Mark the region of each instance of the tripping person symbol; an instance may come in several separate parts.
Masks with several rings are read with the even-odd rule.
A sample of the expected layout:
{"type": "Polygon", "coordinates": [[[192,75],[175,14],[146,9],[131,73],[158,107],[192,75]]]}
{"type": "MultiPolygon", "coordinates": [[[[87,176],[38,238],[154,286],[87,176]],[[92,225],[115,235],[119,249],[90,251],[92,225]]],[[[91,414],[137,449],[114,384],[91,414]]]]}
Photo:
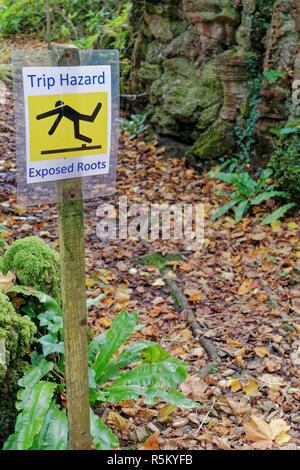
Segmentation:
{"type": "Polygon", "coordinates": [[[81,120],[84,121],[93,122],[96,118],[103,104],[98,103],[95,108],[91,115],[82,114],[77,111],[71,107],[64,104],[64,102],[60,100],[56,102],[55,107],[56,109],[51,110],[47,112],[37,115],[36,118],[38,120],[46,118],[50,116],[58,114],[58,115],[51,128],[48,133],[50,136],[54,133],[58,126],[62,118],[64,117],[72,121],[74,125],[74,134],[75,138],[81,140],[85,142],[91,143],[92,139],[79,133],[79,123],[81,120]]]}

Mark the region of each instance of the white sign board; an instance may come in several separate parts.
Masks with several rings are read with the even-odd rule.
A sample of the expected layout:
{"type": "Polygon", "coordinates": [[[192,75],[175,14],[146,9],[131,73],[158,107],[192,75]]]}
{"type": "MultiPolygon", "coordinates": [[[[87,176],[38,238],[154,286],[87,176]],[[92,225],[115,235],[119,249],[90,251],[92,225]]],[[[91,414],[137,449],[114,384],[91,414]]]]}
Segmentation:
{"type": "Polygon", "coordinates": [[[93,65],[89,66],[51,67],[26,67],[22,68],[26,133],[26,176],[28,184],[95,175],[105,174],[109,173],[111,138],[111,65],[93,65]]]}

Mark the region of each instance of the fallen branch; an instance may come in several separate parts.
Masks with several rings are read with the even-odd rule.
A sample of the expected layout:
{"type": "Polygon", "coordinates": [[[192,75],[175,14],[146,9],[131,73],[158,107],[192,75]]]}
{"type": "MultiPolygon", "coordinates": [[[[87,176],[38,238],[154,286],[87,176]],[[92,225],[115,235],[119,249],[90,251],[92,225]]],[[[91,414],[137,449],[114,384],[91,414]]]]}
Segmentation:
{"type": "Polygon", "coordinates": [[[175,281],[171,279],[166,278],[165,280],[178,303],[187,313],[188,322],[191,328],[193,335],[199,337],[199,341],[202,346],[206,351],[208,355],[213,361],[220,362],[221,360],[219,356],[218,352],[216,348],[209,339],[205,337],[205,331],[203,327],[199,324],[196,318],[194,311],[190,307],[187,299],[175,281]]]}

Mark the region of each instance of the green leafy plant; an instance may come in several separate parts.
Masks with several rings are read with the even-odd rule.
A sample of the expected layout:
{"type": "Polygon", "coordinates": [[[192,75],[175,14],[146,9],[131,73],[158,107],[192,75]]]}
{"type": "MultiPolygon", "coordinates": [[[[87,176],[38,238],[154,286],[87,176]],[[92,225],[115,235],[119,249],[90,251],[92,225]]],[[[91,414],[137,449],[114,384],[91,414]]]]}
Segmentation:
{"type": "MultiPolygon", "coordinates": [[[[289,193],[283,191],[279,191],[275,188],[279,185],[276,183],[269,185],[265,182],[270,178],[273,170],[267,169],[262,172],[262,173],[258,181],[252,179],[247,171],[242,171],[235,173],[229,173],[215,172],[211,174],[211,178],[217,178],[226,183],[233,185],[237,190],[232,192],[219,191],[217,195],[225,196],[231,200],[214,213],[210,220],[215,220],[231,209],[236,206],[235,217],[236,222],[240,221],[250,208],[270,199],[276,197],[289,198],[289,193]]],[[[267,224],[281,217],[288,210],[296,204],[291,203],[284,205],[264,219],[260,224],[267,224]]]]}
{"type": "Polygon", "coordinates": [[[258,119],[258,105],[261,101],[260,92],[262,85],[263,76],[258,70],[257,57],[251,54],[247,57],[246,65],[247,63],[247,71],[249,80],[247,88],[248,88],[247,104],[242,114],[243,118],[241,119],[240,123],[235,126],[235,131],[237,138],[237,148],[238,150],[237,154],[232,157],[223,164],[224,166],[230,173],[238,169],[243,170],[248,162],[248,165],[251,160],[251,156],[256,154],[253,148],[256,140],[254,134],[255,125],[258,119]]]}
{"type": "Polygon", "coordinates": [[[300,188],[299,184],[300,172],[300,142],[299,138],[300,128],[300,120],[287,124],[283,129],[271,129],[272,133],[278,136],[275,146],[275,150],[269,162],[269,167],[273,169],[274,173],[274,177],[278,183],[278,186],[288,192],[289,192],[291,201],[295,202],[299,205],[300,201],[300,188]]]}
{"type": "MultiPolygon", "coordinates": [[[[105,29],[108,27],[116,33],[116,39],[117,43],[113,46],[118,48],[123,52],[127,38],[126,18],[127,18],[131,3],[124,0],[119,1],[115,0],[108,0],[104,2],[100,2],[97,0],[58,0],[54,1],[50,1],[51,33],[51,40],[70,40],[78,42],[78,47],[85,48],[91,46],[93,41],[99,34],[99,25],[104,25],[105,29]]],[[[2,0],[0,7],[0,35],[3,37],[10,37],[17,33],[27,34],[38,33],[40,37],[44,38],[46,21],[45,0],[27,1],[29,0],[2,0]]]]}
{"type": "Polygon", "coordinates": [[[123,119],[119,119],[122,129],[123,132],[126,131],[130,133],[130,135],[129,139],[131,139],[131,140],[135,138],[140,134],[146,131],[149,127],[149,125],[145,124],[145,122],[147,118],[147,112],[146,112],[142,114],[131,114],[129,120],[123,119]]]}
{"type": "MultiPolygon", "coordinates": [[[[160,398],[169,403],[187,408],[194,408],[198,404],[184,397],[176,388],[187,376],[187,364],[171,355],[156,343],[148,341],[138,341],[127,345],[117,357],[112,358],[134,332],[139,329],[137,313],[131,314],[124,310],[119,312],[108,331],[94,338],[90,343],[88,349],[89,371],[91,433],[96,449],[111,449],[119,446],[118,439],[93,411],[92,406],[107,402],[116,402],[143,397],[145,404],[153,404],[160,398]],[[135,367],[130,366],[139,362],[135,367]]],[[[64,377],[65,369],[63,345],[62,313],[59,305],[54,299],[47,295],[22,286],[16,286],[6,291],[36,297],[44,307],[41,313],[34,313],[34,308],[30,307],[31,315],[36,317],[40,323],[40,329],[46,328],[46,335],[40,337],[38,341],[42,347],[42,355],[35,351],[31,355],[32,366],[19,381],[18,401],[16,406],[19,411],[14,433],[5,441],[4,450],[15,449],[68,449],[68,423],[66,414],[60,403],[60,392],[64,391],[64,377]]]]}
{"type": "Polygon", "coordinates": [[[264,71],[263,76],[264,74],[264,76],[270,84],[274,84],[278,79],[279,78],[284,78],[286,74],[273,69],[272,69],[268,71],[264,71]]]}

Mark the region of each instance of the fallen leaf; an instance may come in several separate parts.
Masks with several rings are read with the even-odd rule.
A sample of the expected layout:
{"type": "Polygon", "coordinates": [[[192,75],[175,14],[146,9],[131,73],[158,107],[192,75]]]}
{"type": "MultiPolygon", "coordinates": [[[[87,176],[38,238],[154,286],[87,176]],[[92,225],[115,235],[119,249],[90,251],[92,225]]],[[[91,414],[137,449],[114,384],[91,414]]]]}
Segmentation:
{"type": "Polygon", "coordinates": [[[122,272],[126,272],[128,270],[128,266],[125,262],[121,261],[119,261],[116,266],[119,271],[122,272]]]}
{"type": "Polygon", "coordinates": [[[241,285],[240,286],[238,290],[238,295],[243,295],[249,293],[251,289],[252,279],[245,279],[241,285]]]}
{"type": "Polygon", "coordinates": [[[15,207],[14,205],[14,212],[20,216],[24,215],[28,210],[29,209],[25,206],[20,206],[16,205],[15,207]]]}
{"type": "Polygon", "coordinates": [[[274,442],[279,445],[283,444],[287,442],[291,439],[291,436],[286,433],[290,428],[283,419],[273,419],[269,424],[261,418],[255,415],[251,415],[250,420],[244,424],[245,438],[256,443],[256,448],[260,449],[264,449],[268,448],[272,446],[274,442]]]}
{"type": "Polygon", "coordinates": [[[232,449],[228,441],[225,437],[221,437],[223,438],[216,436],[213,437],[213,442],[216,444],[219,449],[224,450],[232,450],[232,449]]]}
{"type": "Polygon", "coordinates": [[[121,431],[125,431],[129,429],[131,427],[131,423],[122,417],[122,416],[115,412],[111,411],[112,412],[109,412],[106,418],[106,422],[114,426],[119,430],[121,431]]]}
{"type": "Polygon", "coordinates": [[[234,340],[230,340],[230,345],[235,348],[240,347],[243,345],[239,342],[234,340]]]}
{"type": "Polygon", "coordinates": [[[291,221],[293,222],[289,222],[287,225],[289,228],[293,230],[298,228],[298,226],[295,222],[291,221]]]}
{"type": "Polygon", "coordinates": [[[293,323],[293,326],[298,333],[300,333],[300,325],[295,323],[293,323]]]}
{"type": "Polygon", "coordinates": [[[203,295],[204,294],[194,294],[192,295],[187,299],[192,302],[196,301],[200,301],[202,299],[203,295]]]}
{"type": "Polygon", "coordinates": [[[130,294],[132,290],[127,287],[123,286],[119,287],[115,290],[115,294],[114,297],[116,302],[122,305],[127,305],[127,304],[130,299],[130,294]]]}
{"type": "Polygon", "coordinates": [[[159,434],[159,432],[154,432],[145,442],[138,450],[158,450],[159,448],[159,443],[157,439],[157,437],[159,434]]]}
{"type": "Polygon", "coordinates": [[[276,358],[266,358],[264,361],[264,365],[268,372],[273,372],[280,369],[282,365],[280,360],[276,358]]]}
{"type": "Polygon", "coordinates": [[[192,400],[196,401],[200,401],[204,399],[205,397],[205,391],[206,391],[208,387],[207,383],[198,377],[194,375],[189,377],[183,382],[179,385],[179,388],[182,393],[186,396],[191,396],[192,400]]]}
{"type": "Polygon", "coordinates": [[[160,278],[158,279],[152,283],[152,286],[157,287],[161,287],[165,285],[165,283],[162,278],[160,278]]]}
{"type": "Polygon", "coordinates": [[[197,347],[195,348],[190,351],[191,355],[198,357],[201,357],[203,355],[204,351],[202,347],[197,347]]]}
{"type": "Polygon", "coordinates": [[[238,379],[231,381],[231,390],[232,392],[236,392],[242,389],[242,385],[240,380],[238,379]]]}
{"type": "Polygon", "coordinates": [[[246,395],[251,397],[256,393],[258,392],[258,385],[256,381],[252,379],[250,379],[247,385],[243,387],[243,391],[247,394],[246,395]]]}
{"type": "Polygon", "coordinates": [[[262,358],[266,356],[269,356],[270,354],[266,347],[262,346],[263,347],[258,347],[254,349],[256,355],[262,358]]]}
{"type": "Polygon", "coordinates": [[[263,374],[258,380],[270,388],[275,389],[279,389],[284,386],[286,385],[286,383],[282,377],[273,375],[271,374],[263,374]]]}
{"type": "Polygon", "coordinates": [[[232,410],[234,414],[241,416],[248,412],[249,410],[248,404],[246,400],[243,398],[239,401],[229,397],[224,397],[232,410]]]}
{"type": "Polygon", "coordinates": [[[273,230],[279,229],[281,227],[282,223],[280,220],[276,220],[276,221],[271,222],[271,224],[270,224],[273,230]]]}
{"type": "Polygon", "coordinates": [[[156,306],[149,311],[149,315],[153,318],[157,317],[161,313],[167,310],[167,305],[165,304],[161,304],[156,306]]]}
{"type": "Polygon", "coordinates": [[[177,409],[176,405],[175,405],[168,404],[159,410],[158,415],[158,421],[163,422],[161,423],[171,422],[174,420],[174,416],[171,415],[171,413],[175,413],[177,409]]]}
{"type": "Polygon", "coordinates": [[[101,319],[100,317],[100,321],[99,319],[101,325],[105,328],[107,328],[112,324],[112,320],[110,318],[106,317],[102,317],[101,319]]]}
{"type": "Polygon", "coordinates": [[[264,239],[267,235],[265,232],[259,232],[261,233],[257,233],[250,235],[250,238],[256,241],[260,241],[264,239]]]}
{"type": "Polygon", "coordinates": [[[93,287],[94,285],[94,280],[87,278],[86,279],[86,287],[93,287]]]}
{"type": "Polygon", "coordinates": [[[4,292],[15,284],[16,278],[16,277],[13,271],[11,269],[5,276],[1,271],[0,274],[0,290],[1,288],[4,292]]]}
{"type": "Polygon", "coordinates": [[[177,355],[181,355],[186,354],[186,350],[181,346],[177,345],[173,347],[168,351],[171,354],[176,356],[177,355]]]}

